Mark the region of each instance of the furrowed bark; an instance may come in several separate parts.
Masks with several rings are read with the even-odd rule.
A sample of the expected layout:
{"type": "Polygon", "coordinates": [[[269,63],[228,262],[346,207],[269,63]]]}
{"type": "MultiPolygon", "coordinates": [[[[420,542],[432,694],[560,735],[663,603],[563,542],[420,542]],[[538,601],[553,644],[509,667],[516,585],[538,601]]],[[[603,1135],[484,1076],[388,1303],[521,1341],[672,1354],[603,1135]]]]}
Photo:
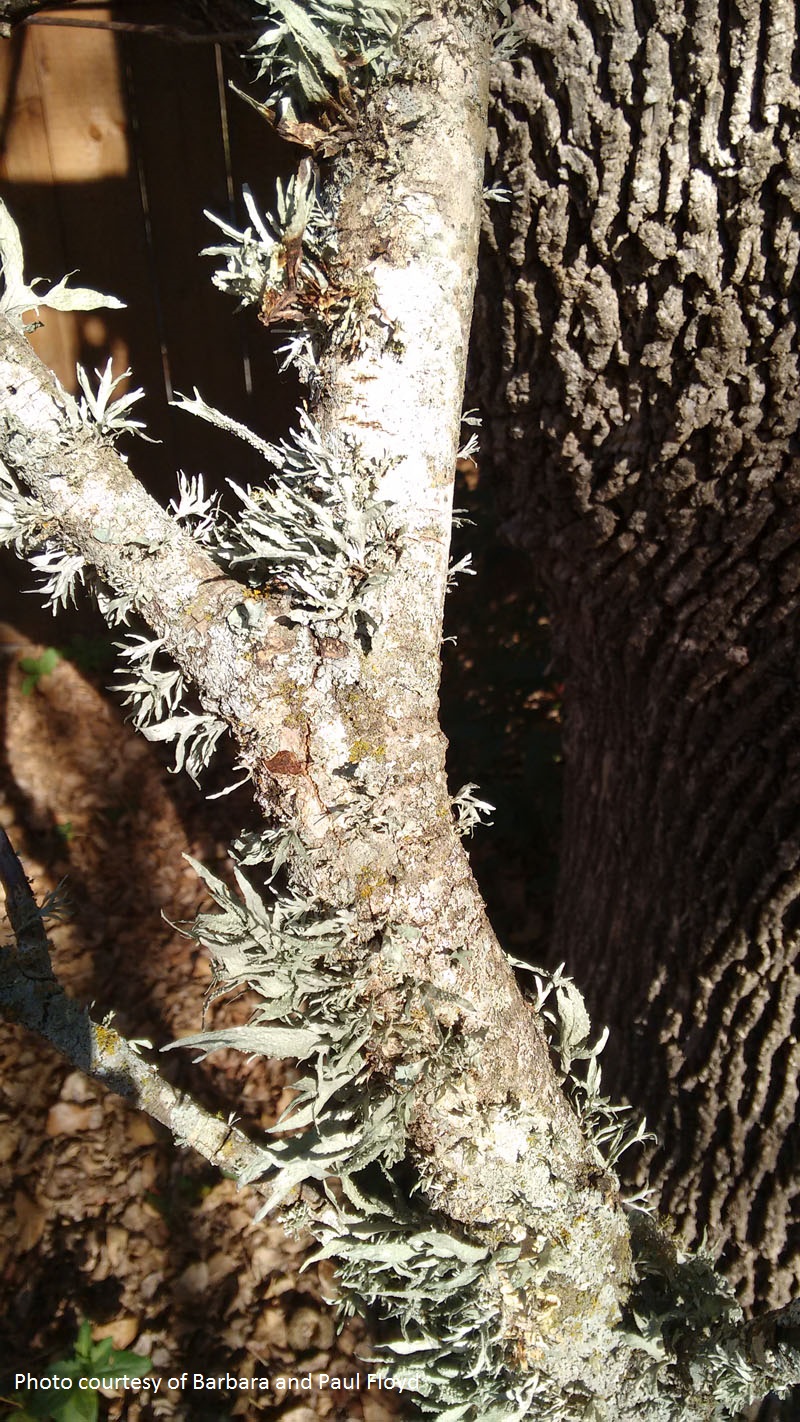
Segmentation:
{"type": "Polygon", "coordinates": [[[800,218],[796,12],[775,0],[744,0],[731,7],[617,3],[602,7],[552,0],[519,9],[524,49],[498,76],[490,142],[493,179],[513,190],[511,205],[491,209],[476,339],[474,396],[488,413],[486,451],[496,469],[508,532],[532,552],[546,588],[566,698],[566,804],[554,960],[578,964],[594,1012],[613,1027],[608,1062],[614,1091],[643,1108],[662,1141],[647,1167],[663,1185],[662,1204],[693,1237],[706,1228],[728,1239],[725,1259],[745,1301],[789,1298],[797,1276],[797,935],[800,874],[795,677],[798,637],[799,475],[796,433],[800,395],[796,289],[800,218]]]}

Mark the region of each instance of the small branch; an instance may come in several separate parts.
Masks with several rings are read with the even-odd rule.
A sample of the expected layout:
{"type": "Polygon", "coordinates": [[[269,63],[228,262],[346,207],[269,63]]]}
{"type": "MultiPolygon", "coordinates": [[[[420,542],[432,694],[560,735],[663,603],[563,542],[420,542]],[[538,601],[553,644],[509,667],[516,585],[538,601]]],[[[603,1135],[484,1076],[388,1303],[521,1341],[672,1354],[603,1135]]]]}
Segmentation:
{"type": "Polygon", "coordinates": [[[52,0],[39,4],[34,0],[0,0],[0,36],[8,37],[16,31],[35,25],[41,25],[110,30],[119,32],[140,34],[176,43],[233,43],[250,40],[264,29],[264,19],[242,20],[233,28],[222,30],[187,31],[181,24],[157,23],[147,24],[118,20],[76,18],[73,12],[99,10],[105,7],[98,3],[73,3],[69,0],[52,0]],[[58,14],[68,8],[70,16],[58,14]]]}
{"type": "Polygon", "coordinates": [[[64,392],[22,334],[0,314],[0,459],[40,501],[43,539],[51,539],[78,554],[118,593],[126,596],[194,686],[205,707],[226,721],[240,741],[245,740],[248,767],[277,751],[286,708],[274,689],[287,675],[279,669],[311,644],[306,630],[288,624],[289,601],[283,596],[260,596],[258,630],[239,633],[239,613],[250,592],[232,578],[146,493],[117,452],[88,428],[71,426],[64,392]]]}
{"type": "Polygon", "coordinates": [[[48,942],[42,918],[21,864],[4,830],[0,826],[0,880],[5,892],[7,913],[15,936],[20,954],[28,966],[33,962],[55,982],[50,962],[48,942]]]}
{"type": "Polygon", "coordinates": [[[164,1125],[179,1144],[189,1144],[213,1165],[235,1175],[258,1175],[264,1169],[263,1152],[240,1131],[217,1118],[166,1081],[155,1066],[143,1060],[136,1049],[112,1027],[96,1024],[78,1003],[66,995],[53,974],[44,922],[21,864],[5,832],[0,827],[0,881],[5,891],[7,913],[16,941],[16,949],[0,948],[0,1004],[6,1017],[45,1038],[75,1066],[164,1125]]]}
{"type": "MultiPolygon", "coordinates": [[[[65,393],[24,337],[7,317],[0,314],[0,402],[4,417],[0,446],[0,456],[41,501],[49,535],[83,556],[114,589],[131,597],[138,611],[160,636],[177,617],[179,628],[225,614],[246,594],[241,585],[226,577],[217,565],[140,486],[119,454],[87,427],[71,427],[65,393]]],[[[263,599],[265,627],[285,611],[281,598],[263,599]]]]}

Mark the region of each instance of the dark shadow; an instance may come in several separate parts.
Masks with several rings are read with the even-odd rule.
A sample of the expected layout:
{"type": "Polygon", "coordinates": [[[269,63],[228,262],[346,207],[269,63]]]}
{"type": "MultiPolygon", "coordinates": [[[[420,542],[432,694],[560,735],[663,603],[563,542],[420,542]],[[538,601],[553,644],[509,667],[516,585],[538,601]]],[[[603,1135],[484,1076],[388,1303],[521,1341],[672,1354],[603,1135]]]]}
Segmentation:
{"type": "Polygon", "coordinates": [[[491,830],[477,829],[468,844],[471,863],[500,943],[516,955],[539,962],[545,958],[553,909],[560,829],[561,783],[560,687],[551,663],[549,629],[528,556],[500,542],[490,480],[472,466],[464,466],[457,478],[455,505],[473,521],[455,529],[451,557],[456,563],[469,551],[476,576],[462,574],[446,601],[444,637],[457,639],[443,646],[441,720],[449,743],[447,772],[452,795],[466,783],[478,783],[477,796],[495,805],[491,830]]]}
{"type": "MultiPolygon", "coordinates": [[[[208,402],[270,441],[285,435],[294,422],[300,391],[292,375],[279,375],[268,337],[252,312],[234,314],[231,300],[211,286],[209,260],[197,257],[197,250],[213,236],[200,211],[194,214],[194,234],[175,258],[182,269],[179,301],[156,301],[148,270],[149,256],[137,194],[128,178],[59,187],[55,213],[53,189],[44,185],[1,184],[0,191],[20,229],[26,254],[26,276],[43,276],[52,283],[69,271],[78,271],[74,280],[126,301],[126,310],[99,310],[88,318],[80,315],[77,360],[90,372],[104,368],[114,348],[124,347],[134,387],[143,387],[147,395],[134,410],[157,445],[134,439],[124,445],[133,469],[151,493],[165,503],[176,494],[176,470],[204,474],[209,487],[224,487],[227,477],[246,483],[264,478],[264,464],[249,445],[173,407],[167,402],[171,391],[165,386],[162,341],[167,343],[172,390],[190,395],[196,386],[208,402]],[[256,386],[248,392],[244,378],[243,355],[245,342],[252,344],[260,344],[256,386]],[[68,234],[83,229],[79,243],[65,234],[63,258],[53,247],[54,223],[68,234]],[[179,341],[173,333],[185,307],[191,314],[179,341]],[[270,366],[268,380],[262,366],[270,366]]],[[[41,307],[39,319],[46,323],[53,318],[41,307]]]]}

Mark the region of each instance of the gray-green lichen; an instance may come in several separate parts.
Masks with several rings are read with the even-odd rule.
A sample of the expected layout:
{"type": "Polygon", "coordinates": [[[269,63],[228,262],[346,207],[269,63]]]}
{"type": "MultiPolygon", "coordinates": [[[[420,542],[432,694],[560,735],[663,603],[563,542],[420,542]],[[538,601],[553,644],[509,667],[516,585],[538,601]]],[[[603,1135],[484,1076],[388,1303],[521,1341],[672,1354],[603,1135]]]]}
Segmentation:
{"type": "Polygon", "coordinates": [[[258,66],[258,78],[267,81],[270,101],[281,105],[283,114],[291,119],[310,109],[345,109],[352,104],[352,98],[370,78],[382,76],[391,63],[399,35],[413,8],[409,0],[360,0],[356,6],[349,0],[305,0],[302,5],[293,0],[256,0],[260,10],[265,12],[265,29],[252,47],[258,66]]]}
{"type": "MultiPolygon", "coordinates": [[[[602,1095],[597,1052],[580,994],[563,974],[536,975],[535,1007],[550,1026],[553,1053],[597,1167],[585,1188],[558,1175],[547,1153],[555,1129],[546,1114],[510,1100],[481,1109],[470,1103],[470,1079],[481,1054],[480,1033],[465,1031],[458,1000],[443,1004],[442,988],[403,971],[403,942],[419,930],[376,912],[368,924],[362,908],[376,899],[387,876],[365,851],[347,902],[330,903],[309,889],[314,846],[299,815],[296,823],[239,838],[238,894],[196,864],[220,911],[198,916],[193,933],[211,952],[219,992],[246,984],[260,996],[252,1023],[185,1039],[203,1053],[230,1046],[251,1054],[294,1057],[303,1067],[294,1100],[242,1180],[271,1179],[266,1210],[281,1206],[318,1236],[320,1256],[338,1261],[342,1308],[372,1311],[385,1326],[381,1347],[386,1366],[410,1379],[423,1408],[447,1422],[520,1418],[602,1419],[644,1417],[665,1422],[720,1415],[741,1405],[756,1373],[731,1333],[738,1313],[709,1268],[666,1250],[654,1225],[633,1232],[637,1277],[623,1316],[619,1307],[632,1271],[626,1217],[605,1207],[618,1188],[611,1169],[623,1148],[641,1136],[602,1095]],[[407,1138],[417,1102],[434,1089],[439,1121],[469,1122],[443,1176],[407,1138]],[[464,1202],[469,1229],[444,1216],[447,1206],[464,1202]]],[[[288,618],[334,639],[342,628],[368,642],[368,593],[391,571],[396,552],[390,509],[374,490],[381,472],[351,442],[332,447],[307,419],[295,440],[274,448],[236,426],[273,464],[273,477],[260,489],[236,489],[240,513],[225,519],[199,483],[183,481],[173,515],[249,590],[227,619],[226,634],[243,638],[258,631],[258,594],[273,581],[288,593],[288,618]]],[[[353,7],[349,0],[263,0],[268,22],[257,48],[262,74],[284,98],[284,115],[296,122],[300,105],[347,103],[354,73],[386,64],[406,7],[384,0],[353,7]]],[[[279,196],[277,222],[263,220],[248,201],[252,229],[225,228],[227,266],[217,280],[241,299],[294,298],[285,262],[293,249],[308,281],[323,290],[324,270],[315,260],[314,176],[310,164],[279,196]]],[[[163,662],[163,643],[126,641],[133,677],[125,686],[135,718],[153,739],[175,735],[181,765],[214,739],[215,719],[190,740],[187,718],[206,713],[178,712],[184,689],[181,673],[163,662]]],[[[379,826],[370,791],[383,742],[371,727],[344,741],[342,761],[352,774],[359,832],[392,830],[389,814],[379,826]]],[[[24,522],[35,515],[4,480],[7,541],[24,541],[24,522]]],[[[487,807],[465,786],[455,806],[466,831],[487,807]]],[[[308,680],[283,696],[303,730],[308,680]]],[[[183,406],[230,430],[234,425],[197,397],[183,406]]],[[[56,560],[47,566],[59,595],[78,576],[56,560]]],[[[86,386],[87,411],[112,434],[115,419],[108,397],[92,412],[86,386]]]]}

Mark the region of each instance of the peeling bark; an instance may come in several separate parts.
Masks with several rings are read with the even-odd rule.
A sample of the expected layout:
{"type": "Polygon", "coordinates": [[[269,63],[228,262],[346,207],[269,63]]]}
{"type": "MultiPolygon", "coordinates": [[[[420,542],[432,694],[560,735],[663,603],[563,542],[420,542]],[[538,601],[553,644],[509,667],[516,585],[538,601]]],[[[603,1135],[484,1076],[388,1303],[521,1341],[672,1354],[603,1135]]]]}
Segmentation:
{"type": "Polygon", "coordinates": [[[612,1027],[609,1064],[613,1089],[646,1110],[662,1141],[647,1170],[663,1184],[662,1203],[692,1238],[707,1227],[727,1240],[725,1260],[744,1300],[786,1300],[797,1276],[797,950],[800,826],[796,757],[800,467],[796,435],[800,406],[796,275],[800,208],[796,13],[778,0],[685,6],[622,0],[603,5],[547,0],[519,8],[524,47],[496,78],[489,145],[491,178],[512,189],[511,204],[493,209],[486,229],[476,327],[473,394],[489,416],[486,442],[510,535],[531,551],[546,588],[566,695],[566,808],[554,956],[577,966],[595,1016],[612,1027]]]}

